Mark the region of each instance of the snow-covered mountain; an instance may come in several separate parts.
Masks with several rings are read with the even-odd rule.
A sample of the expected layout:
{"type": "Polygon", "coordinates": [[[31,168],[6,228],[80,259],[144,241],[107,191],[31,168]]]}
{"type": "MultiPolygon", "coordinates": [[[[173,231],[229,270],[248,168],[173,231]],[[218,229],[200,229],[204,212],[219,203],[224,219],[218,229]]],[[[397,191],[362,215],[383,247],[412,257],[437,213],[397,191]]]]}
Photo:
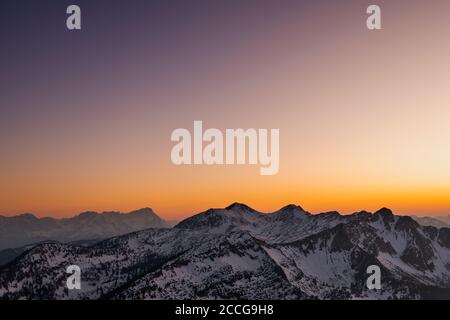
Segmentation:
{"type": "Polygon", "coordinates": [[[16,260],[0,269],[0,298],[7,299],[216,299],[385,299],[396,298],[401,299],[450,298],[450,229],[422,226],[410,217],[394,215],[389,209],[382,209],[373,214],[363,211],[345,217],[336,212],[313,215],[296,206],[290,205],[270,214],[260,213],[245,205],[235,203],[225,209],[211,209],[184,220],[171,229],[148,229],[109,239],[88,247],[56,243],[41,244],[24,253],[16,260]],[[69,290],[65,287],[67,276],[66,267],[72,264],[80,266],[82,273],[82,290],[69,290]],[[381,270],[381,290],[369,290],[366,286],[368,265],[378,265],[381,270]]]}
{"type": "Polygon", "coordinates": [[[151,208],[144,208],[124,214],[117,212],[106,212],[102,213],[90,212],[84,212],[72,218],[59,219],[49,218],[38,218],[31,214],[26,214],[10,217],[0,216],[0,250],[7,248],[16,248],[47,240],[51,240],[63,242],[69,242],[83,240],[103,239],[149,228],[153,228],[168,227],[168,224],[154,213],[151,208]]]}

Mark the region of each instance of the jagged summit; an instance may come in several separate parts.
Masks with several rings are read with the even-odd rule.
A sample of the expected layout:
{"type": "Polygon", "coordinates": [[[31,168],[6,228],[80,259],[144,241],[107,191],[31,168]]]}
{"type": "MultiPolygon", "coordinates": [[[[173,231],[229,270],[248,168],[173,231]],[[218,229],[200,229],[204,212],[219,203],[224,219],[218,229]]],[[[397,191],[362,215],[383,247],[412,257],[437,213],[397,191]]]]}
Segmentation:
{"type": "Polygon", "coordinates": [[[201,229],[211,231],[218,229],[237,228],[242,228],[247,225],[255,223],[263,214],[244,204],[235,202],[223,209],[218,208],[210,209],[196,215],[187,218],[178,223],[174,228],[191,229],[201,229]]]}
{"type": "Polygon", "coordinates": [[[225,208],[225,209],[230,210],[244,210],[249,211],[256,212],[256,210],[248,206],[248,205],[236,202],[234,202],[225,208]]]}
{"type": "Polygon", "coordinates": [[[306,212],[301,206],[292,204],[289,204],[285,206],[280,209],[279,211],[285,212],[288,211],[297,210],[301,211],[306,212]]]}
{"type": "Polygon", "coordinates": [[[25,219],[29,219],[33,220],[40,219],[33,214],[31,213],[23,213],[25,214],[21,214],[17,216],[16,217],[20,219],[21,218],[25,219]]]}
{"type": "Polygon", "coordinates": [[[364,210],[360,210],[362,211],[358,211],[352,214],[359,215],[370,215],[373,213],[369,213],[371,212],[364,210]]]}
{"type": "Polygon", "coordinates": [[[377,216],[381,217],[385,224],[389,224],[394,222],[396,219],[396,217],[390,209],[386,208],[382,208],[380,209],[374,213],[375,218],[377,216]]]}
{"type": "Polygon", "coordinates": [[[392,210],[389,209],[385,207],[384,207],[380,209],[375,212],[374,214],[377,214],[385,216],[392,216],[393,214],[392,210]]]}
{"type": "Polygon", "coordinates": [[[272,220],[273,221],[277,221],[287,223],[297,224],[300,223],[309,216],[311,215],[311,214],[305,211],[302,207],[297,205],[289,204],[274,212],[268,215],[268,218],[272,220]]]}
{"type": "Polygon", "coordinates": [[[100,214],[100,213],[93,211],[86,211],[84,212],[83,212],[75,216],[74,218],[83,218],[94,217],[100,214]]]}
{"type": "Polygon", "coordinates": [[[327,221],[337,221],[337,222],[345,218],[337,211],[326,211],[328,212],[323,212],[313,216],[315,217],[323,219],[324,219],[327,221]]]}
{"type": "Polygon", "coordinates": [[[147,214],[156,215],[152,208],[148,207],[144,207],[144,208],[139,209],[128,212],[127,214],[132,215],[147,214]]]}
{"type": "Polygon", "coordinates": [[[129,215],[127,216],[148,215],[157,216],[155,212],[150,208],[149,207],[146,207],[138,209],[125,213],[124,213],[117,211],[106,211],[99,213],[101,212],[91,211],[85,211],[73,217],[75,218],[93,218],[101,216],[115,216],[119,215],[124,216],[129,215]]]}

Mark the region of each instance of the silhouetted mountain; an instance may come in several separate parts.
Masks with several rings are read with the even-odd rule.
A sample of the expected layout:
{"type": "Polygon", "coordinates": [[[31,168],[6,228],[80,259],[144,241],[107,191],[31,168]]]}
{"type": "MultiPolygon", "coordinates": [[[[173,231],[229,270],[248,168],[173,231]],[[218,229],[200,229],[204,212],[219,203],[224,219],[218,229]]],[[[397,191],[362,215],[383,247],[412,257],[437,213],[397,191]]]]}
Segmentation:
{"type": "Polygon", "coordinates": [[[168,224],[154,213],[152,209],[148,208],[144,208],[125,214],[114,212],[106,212],[102,213],[90,212],[84,212],[72,218],[59,219],[49,218],[38,218],[31,214],[26,214],[10,217],[0,216],[0,249],[21,247],[27,245],[47,240],[53,240],[61,242],[69,242],[81,240],[103,239],[128,233],[153,227],[158,228],[168,227],[168,224]]]}

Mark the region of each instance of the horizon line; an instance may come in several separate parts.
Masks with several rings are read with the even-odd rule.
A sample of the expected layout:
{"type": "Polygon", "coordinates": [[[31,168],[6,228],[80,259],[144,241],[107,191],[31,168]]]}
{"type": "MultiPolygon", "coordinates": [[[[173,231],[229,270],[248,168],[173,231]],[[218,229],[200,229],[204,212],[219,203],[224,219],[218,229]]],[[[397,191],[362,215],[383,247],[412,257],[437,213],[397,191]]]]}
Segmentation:
{"type": "Polygon", "coordinates": [[[166,221],[182,221],[182,220],[205,212],[209,210],[224,210],[229,209],[234,206],[242,206],[262,214],[272,214],[291,206],[299,207],[303,211],[314,215],[318,215],[328,213],[336,213],[342,216],[345,216],[363,212],[374,214],[381,210],[386,209],[390,210],[394,215],[401,216],[428,217],[443,217],[450,216],[450,213],[444,213],[432,215],[426,215],[412,214],[401,212],[397,212],[386,206],[380,208],[374,211],[363,209],[355,211],[343,212],[336,210],[328,210],[315,212],[306,210],[300,205],[292,203],[283,206],[273,211],[267,210],[262,211],[254,208],[244,203],[234,202],[229,205],[224,207],[214,206],[185,215],[181,218],[177,219],[173,218],[165,218],[150,206],[145,206],[138,208],[124,211],[118,210],[82,210],[65,216],[49,215],[42,215],[38,213],[30,211],[26,211],[21,213],[9,214],[0,213],[0,217],[9,218],[17,217],[26,215],[30,215],[36,218],[41,219],[49,218],[58,220],[69,219],[88,213],[99,214],[97,215],[108,214],[117,214],[126,215],[135,213],[144,210],[149,210],[162,219],[166,221]]]}

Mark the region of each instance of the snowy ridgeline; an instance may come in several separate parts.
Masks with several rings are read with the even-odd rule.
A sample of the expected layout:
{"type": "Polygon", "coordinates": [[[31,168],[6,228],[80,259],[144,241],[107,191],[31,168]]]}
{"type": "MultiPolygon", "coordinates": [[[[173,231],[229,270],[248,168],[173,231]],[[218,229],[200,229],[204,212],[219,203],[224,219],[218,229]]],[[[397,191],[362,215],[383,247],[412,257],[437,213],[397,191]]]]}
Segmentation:
{"type": "Polygon", "coordinates": [[[55,243],[46,243],[36,246],[0,270],[0,298],[12,299],[198,299],[392,299],[450,298],[450,229],[421,225],[409,217],[395,216],[389,209],[382,209],[375,213],[361,212],[343,217],[335,212],[313,215],[296,206],[289,205],[271,214],[263,214],[241,204],[234,204],[224,209],[211,209],[182,221],[173,228],[149,229],[109,239],[91,246],[83,246],[55,243]],[[67,290],[65,268],[72,264],[78,265],[82,272],[81,290],[67,290]],[[381,290],[370,290],[366,288],[367,268],[371,264],[381,268],[382,282],[381,290]]]}

